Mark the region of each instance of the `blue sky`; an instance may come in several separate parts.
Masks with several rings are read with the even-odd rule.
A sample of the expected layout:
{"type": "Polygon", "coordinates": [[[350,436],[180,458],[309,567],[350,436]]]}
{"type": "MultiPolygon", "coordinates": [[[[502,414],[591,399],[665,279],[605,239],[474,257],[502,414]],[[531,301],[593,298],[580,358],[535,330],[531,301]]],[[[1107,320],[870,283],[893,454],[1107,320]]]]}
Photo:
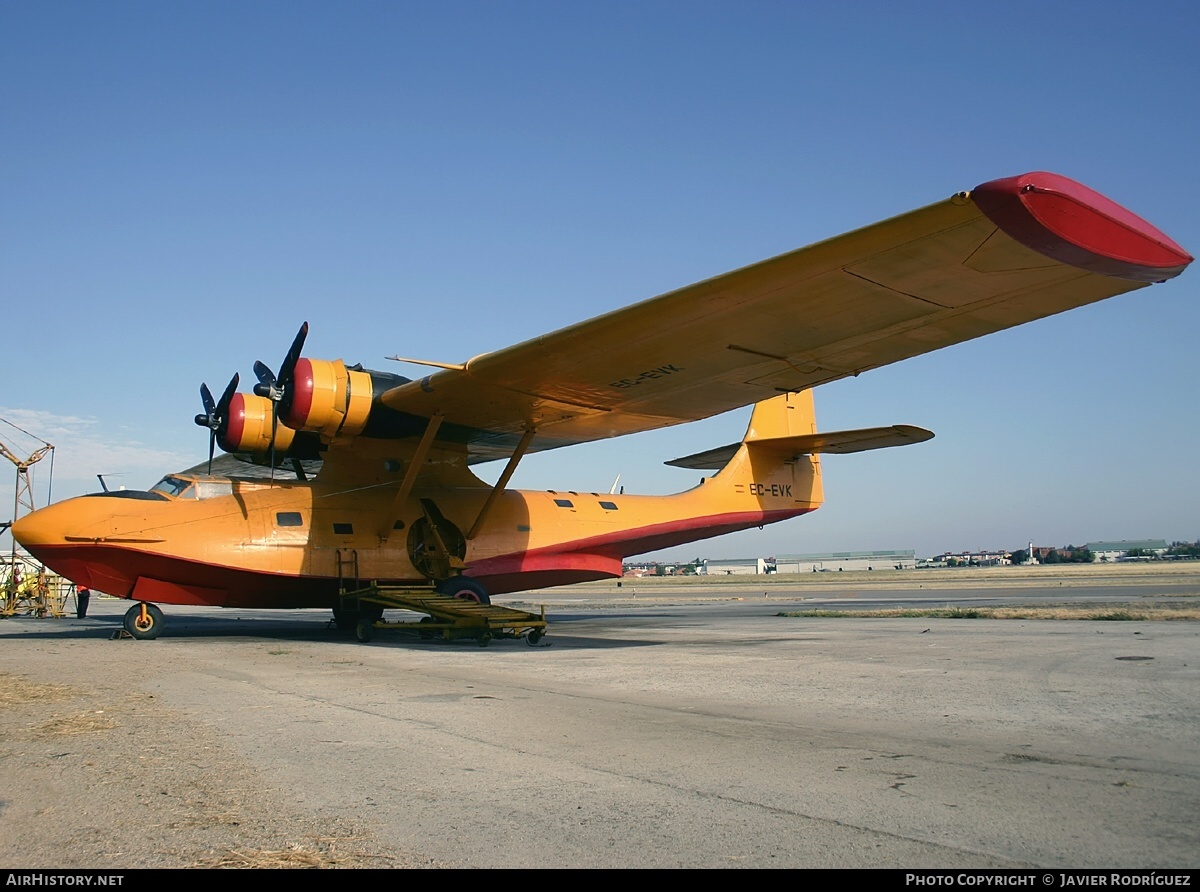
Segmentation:
{"type": "MultiPolygon", "coordinates": [[[[206,455],[206,433],[192,423],[201,380],[218,392],[235,369],[248,381],[255,358],[276,368],[301,320],[311,324],[306,354],[414,374],[382,358],[395,353],[455,362],[943,198],[987,180],[1040,168],[1071,176],[1127,205],[1194,253],[1200,248],[1198,140],[1200,7],[1185,3],[791,3],[5,2],[0,7],[0,278],[6,348],[0,352],[0,416],[55,444],[54,498],[97,489],[96,472],[137,489],[206,455]]],[[[913,422],[938,433],[927,445],[825,459],[826,506],[810,517],[673,551],[680,558],[911,547],[920,553],[1127,538],[1200,539],[1199,271],[1178,280],[818,389],[818,420],[827,429],[913,422]]],[[[748,411],[686,427],[529,458],[513,486],[606,491],[618,473],[628,492],[670,492],[693,485],[696,475],[661,462],[738,438],[748,411]]],[[[0,466],[0,520],[10,515],[13,475],[0,466]]],[[[0,438],[19,450],[37,445],[3,425],[0,438]]],[[[38,504],[44,502],[48,461],[36,467],[38,504]]]]}

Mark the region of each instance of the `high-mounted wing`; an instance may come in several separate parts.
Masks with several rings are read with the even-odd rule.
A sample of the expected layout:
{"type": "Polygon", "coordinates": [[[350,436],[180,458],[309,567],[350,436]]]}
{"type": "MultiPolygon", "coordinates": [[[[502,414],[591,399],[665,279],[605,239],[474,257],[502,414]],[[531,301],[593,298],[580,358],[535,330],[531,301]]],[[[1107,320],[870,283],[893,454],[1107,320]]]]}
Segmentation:
{"type": "Polygon", "coordinates": [[[1186,251],[1150,224],[1100,194],[1065,177],[1039,172],[989,182],[940,203],[683,288],[395,387],[381,397],[388,407],[420,417],[443,416],[439,438],[465,442],[473,460],[508,457],[526,431],[534,430],[530,452],[698,420],[788,391],[808,388],[1083,305],[1176,276],[1193,260],[1186,251]]]}

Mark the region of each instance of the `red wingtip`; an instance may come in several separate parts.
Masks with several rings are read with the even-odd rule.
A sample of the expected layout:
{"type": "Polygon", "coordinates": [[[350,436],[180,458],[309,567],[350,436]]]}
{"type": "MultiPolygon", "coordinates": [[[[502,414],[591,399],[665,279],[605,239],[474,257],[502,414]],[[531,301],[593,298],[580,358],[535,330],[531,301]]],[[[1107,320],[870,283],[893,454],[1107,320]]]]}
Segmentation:
{"type": "Polygon", "coordinates": [[[1013,239],[1055,260],[1097,273],[1142,282],[1159,282],[1179,275],[1194,258],[1154,226],[1105,196],[1067,177],[1040,171],[983,183],[971,192],[973,200],[992,221],[1013,239]]]}

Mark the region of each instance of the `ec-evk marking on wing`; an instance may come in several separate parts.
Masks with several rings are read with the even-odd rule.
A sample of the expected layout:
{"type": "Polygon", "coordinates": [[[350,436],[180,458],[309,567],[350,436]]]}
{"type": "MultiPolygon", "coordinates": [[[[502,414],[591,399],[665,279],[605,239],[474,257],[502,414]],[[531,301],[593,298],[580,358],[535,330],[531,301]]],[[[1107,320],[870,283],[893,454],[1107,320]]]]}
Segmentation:
{"type": "Polygon", "coordinates": [[[616,381],[610,382],[609,386],[618,389],[636,386],[649,381],[659,379],[685,371],[685,369],[674,365],[669,364],[641,372],[634,378],[623,378],[616,381]]]}

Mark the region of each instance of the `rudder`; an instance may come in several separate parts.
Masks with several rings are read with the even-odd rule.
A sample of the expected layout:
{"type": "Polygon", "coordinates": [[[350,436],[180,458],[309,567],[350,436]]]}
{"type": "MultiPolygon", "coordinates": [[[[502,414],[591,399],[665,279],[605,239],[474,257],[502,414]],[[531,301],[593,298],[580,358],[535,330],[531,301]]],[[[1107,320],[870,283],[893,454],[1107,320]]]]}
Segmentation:
{"type": "Polygon", "coordinates": [[[812,389],[796,392],[787,392],[755,404],[743,442],[767,439],[774,439],[815,434],[817,430],[812,389]]]}

